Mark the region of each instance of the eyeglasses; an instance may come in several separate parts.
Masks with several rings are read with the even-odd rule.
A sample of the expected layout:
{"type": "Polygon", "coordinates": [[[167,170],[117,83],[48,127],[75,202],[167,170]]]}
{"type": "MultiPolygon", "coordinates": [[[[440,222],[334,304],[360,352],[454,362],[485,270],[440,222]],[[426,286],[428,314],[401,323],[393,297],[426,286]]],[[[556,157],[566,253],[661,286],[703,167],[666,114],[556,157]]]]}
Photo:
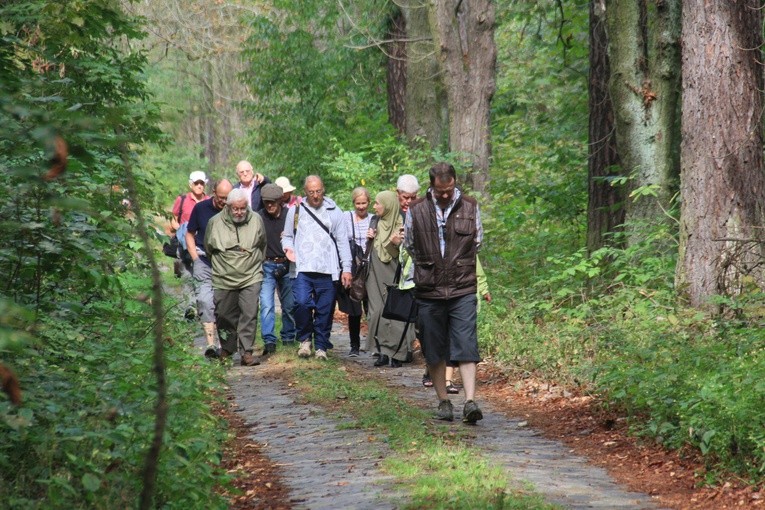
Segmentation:
{"type": "Polygon", "coordinates": [[[252,170],[239,170],[238,169],[237,174],[241,175],[245,175],[253,173],[252,172],[252,170]]]}
{"type": "Polygon", "coordinates": [[[248,207],[231,207],[231,211],[234,213],[243,213],[247,211],[248,207]]]}
{"type": "Polygon", "coordinates": [[[310,196],[319,196],[324,194],[324,190],[306,190],[306,194],[310,196]]]}

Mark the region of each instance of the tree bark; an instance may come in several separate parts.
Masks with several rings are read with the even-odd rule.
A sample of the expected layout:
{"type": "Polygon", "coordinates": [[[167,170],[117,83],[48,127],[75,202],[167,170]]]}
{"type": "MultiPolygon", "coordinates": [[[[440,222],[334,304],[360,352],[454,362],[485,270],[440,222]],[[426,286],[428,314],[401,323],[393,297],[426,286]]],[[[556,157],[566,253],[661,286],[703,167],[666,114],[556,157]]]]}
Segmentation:
{"type": "Polygon", "coordinates": [[[610,64],[607,51],[608,41],[604,18],[605,11],[600,0],[594,0],[590,2],[589,55],[589,133],[588,156],[588,215],[587,246],[589,254],[609,243],[607,234],[615,232],[624,222],[625,215],[623,186],[614,186],[609,177],[621,176],[616,141],[613,105],[608,89],[608,81],[610,73],[610,64]]]}
{"type": "Polygon", "coordinates": [[[631,193],[640,188],[652,187],[652,195],[638,194],[626,202],[626,218],[630,244],[640,240],[640,226],[669,220],[665,213],[677,188],[679,133],[680,50],[679,43],[681,0],[605,0],[611,74],[609,89],[614,106],[617,144],[623,173],[632,177],[627,191],[631,193]]]}
{"type": "Polygon", "coordinates": [[[390,123],[402,134],[406,132],[406,100],[407,80],[406,29],[406,22],[403,14],[399,10],[389,21],[388,38],[391,42],[386,45],[387,63],[387,73],[388,115],[390,123]]]}
{"type": "Polygon", "coordinates": [[[407,63],[405,110],[406,136],[409,141],[425,140],[432,149],[445,150],[448,146],[448,102],[441,76],[429,25],[427,5],[420,0],[402,0],[399,4],[405,18],[407,43],[406,47],[407,63]]]}
{"type": "Polygon", "coordinates": [[[741,293],[749,281],[762,287],[762,252],[765,194],[765,177],[763,173],[762,96],[763,86],[762,63],[762,7],[759,0],[745,0],[736,2],[688,2],[684,7],[682,26],[683,48],[683,78],[681,169],[681,221],[679,261],[676,281],[678,289],[694,306],[716,312],[721,310],[708,302],[715,295],[733,296],[741,293]]]}
{"type": "Polygon", "coordinates": [[[487,184],[490,152],[490,133],[489,118],[491,101],[495,91],[496,45],[494,41],[495,9],[492,0],[430,0],[429,19],[447,95],[449,108],[449,149],[463,157],[467,170],[466,185],[483,194],[487,184]]]}

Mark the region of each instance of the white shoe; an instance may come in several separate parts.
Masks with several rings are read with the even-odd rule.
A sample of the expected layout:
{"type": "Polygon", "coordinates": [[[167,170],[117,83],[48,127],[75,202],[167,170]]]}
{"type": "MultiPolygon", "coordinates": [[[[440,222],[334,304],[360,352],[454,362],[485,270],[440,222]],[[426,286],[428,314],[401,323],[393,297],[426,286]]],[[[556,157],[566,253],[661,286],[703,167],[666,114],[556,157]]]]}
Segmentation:
{"type": "Polygon", "coordinates": [[[318,349],[315,353],[315,357],[320,360],[327,360],[328,358],[326,351],[322,349],[318,349]]]}
{"type": "Polygon", "coordinates": [[[303,358],[307,358],[310,357],[311,353],[311,340],[307,340],[302,342],[298,351],[298,356],[303,358]]]}

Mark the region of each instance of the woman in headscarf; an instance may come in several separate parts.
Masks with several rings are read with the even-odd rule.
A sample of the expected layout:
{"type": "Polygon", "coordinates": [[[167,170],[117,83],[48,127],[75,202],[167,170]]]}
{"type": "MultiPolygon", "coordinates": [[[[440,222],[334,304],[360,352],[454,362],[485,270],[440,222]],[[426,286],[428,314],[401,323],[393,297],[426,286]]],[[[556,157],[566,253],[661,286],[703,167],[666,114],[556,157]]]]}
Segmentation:
{"type": "Polygon", "coordinates": [[[369,331],[367,337],[367,350],[380,352],[374,366],[384,366],[401,367],[407,356],[408,348],[415,334],[412,324],[406,329],[406,323],[383,318],[382,313],[387,292],[386,286],[393,283],[398,266],[400,237],[395,235],[403,228],[397,193],[391,191],[383,191],[376,196],[374,206],[375,214],[379,218],[374,234],[374,238],[369,259],[369,274],[366,285],[369,305],[369,331]]]}

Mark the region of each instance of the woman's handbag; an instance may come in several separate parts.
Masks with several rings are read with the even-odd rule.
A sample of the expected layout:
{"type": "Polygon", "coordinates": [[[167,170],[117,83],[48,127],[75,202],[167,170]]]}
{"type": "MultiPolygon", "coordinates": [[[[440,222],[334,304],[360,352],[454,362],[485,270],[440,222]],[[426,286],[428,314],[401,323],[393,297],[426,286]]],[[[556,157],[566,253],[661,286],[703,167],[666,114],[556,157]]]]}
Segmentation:
{"type": "Polygon", "coordinates": [[[353,258],[355,263],[355,267],[352,274],[352,281],[348,293],[351,299],[358,302],[361,302],[367,299],[366,282],[369,271],[369,253],[373,239],[367,239],[367,243],[363,252],[355,242],[355,239],[351,246],[357,250],[352,249],[353,258]],[[359,258],[359,252],[362,252],[359,258]]]}
{"type": "Polygon", "coordinates": [[[417,305],[413,289],[407,289],[403,290],[399,288],[399,284],[402,268],[399,262],[393,284],[389,285],[386,284],[387,290],[382,316],[387,319],[403,322],[415,322],[417,317],[417,305]]]}

